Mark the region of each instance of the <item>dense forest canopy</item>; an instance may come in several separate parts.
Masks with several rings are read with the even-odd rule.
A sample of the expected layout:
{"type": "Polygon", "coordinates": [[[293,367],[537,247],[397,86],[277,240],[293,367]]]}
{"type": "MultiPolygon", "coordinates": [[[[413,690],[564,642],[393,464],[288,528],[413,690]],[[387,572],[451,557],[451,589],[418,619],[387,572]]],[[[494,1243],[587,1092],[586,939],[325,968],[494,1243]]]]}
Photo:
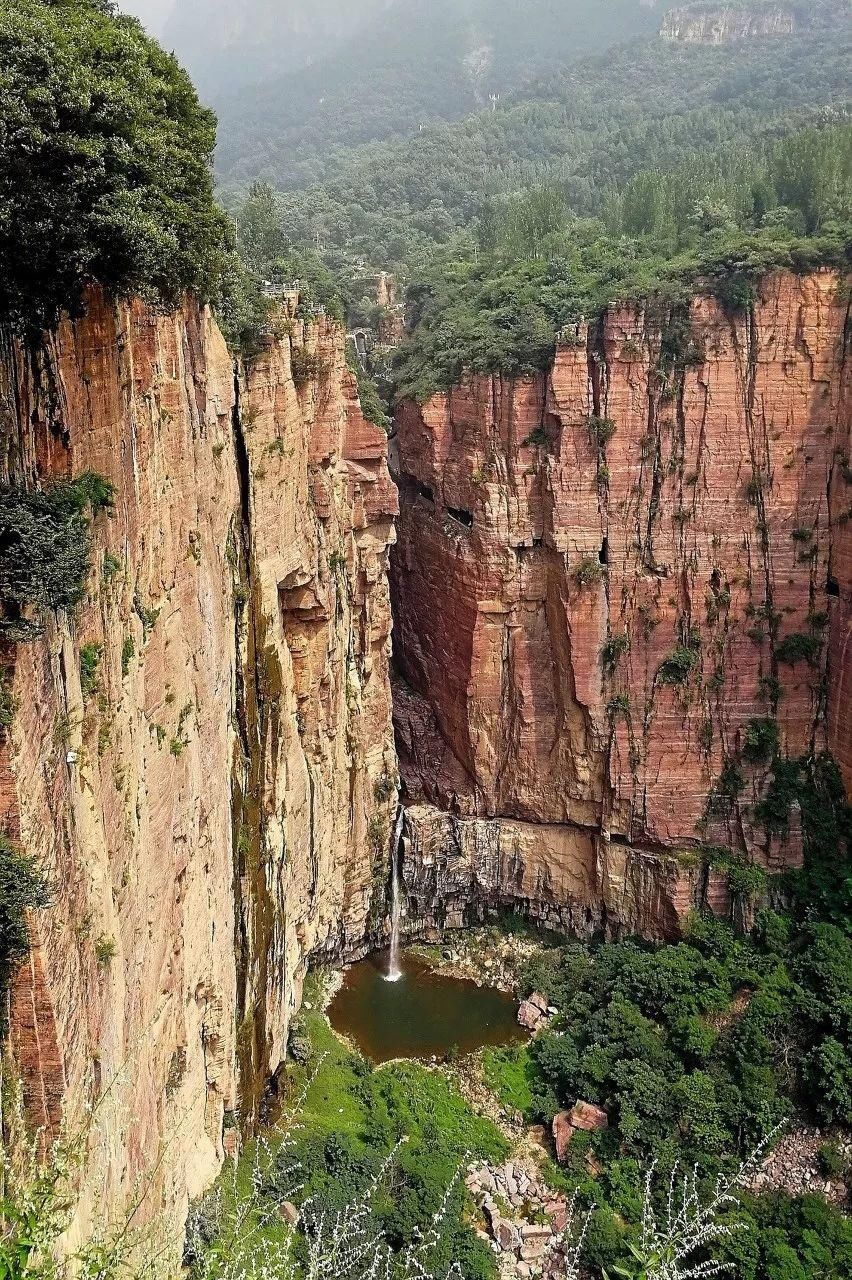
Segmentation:
{"type": "Polygon", "coordinates": [[[837,30],[718,48],[642,41],[589,57],[541,79],[498,106],[454,124],[435,124],[405,142],[375,142],[358,148],[334,147],[327,155],[327,178],[320,184],[280,195],[281,230],[290,240],[355,259],[363,257],[390,267],[415,264],[477,217],[486,198],[546,182],[562,184],[570,206],[580,215],[596,215],[608,190],[620,190],[635,172],[653,167],[668,171],[695,153],[784,133],[826,108],[843,114],[849,102],[848,68],[852,59],[852,22],[837,30]]]}

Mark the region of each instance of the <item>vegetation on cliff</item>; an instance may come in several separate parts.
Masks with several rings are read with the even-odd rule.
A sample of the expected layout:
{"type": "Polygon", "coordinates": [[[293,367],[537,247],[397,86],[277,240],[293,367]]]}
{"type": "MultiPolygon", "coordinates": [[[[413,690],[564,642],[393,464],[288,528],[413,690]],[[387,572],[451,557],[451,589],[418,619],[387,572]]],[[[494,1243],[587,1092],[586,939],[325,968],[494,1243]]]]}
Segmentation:
{"type": "Polygon", "coordinates": [[[39,631],[38,610],[69,608],[80,601],[90,566],[91,548],[89,534],[89,521],[112,506],[112,487],[103,477],[88,471],[71,482],[58,483],[45,490],[29,490],[14,486],[0,486],[0,635],[24,636],[39,631]],[[35,620],[27,613],[35,608],[35,620]]]}
{"type": "Polygon", "coordinates": [[[21,333],[51,328],[62,311],[78,312],[87,286],[96,281],[118,295],[139,294],[172,303],[188,288],[209,296],[221,273],[225,222],[213,199],[211,158],[215,142],[215,118],[201,107],[188,76],[132,19],[117,16],[110,0],[1,0],[0,15],[0,317],[21,333]]]}
{"type": "Polygon", "coordinates": [[[803,130],[771,146],[747,151],[737,148],[686,162],[674,171],[638,171],[620,192],[606,197],[598,219],[580,219],[571,213],[559,188],[547,185],[487,206],[477,224],[475,252],[446,257],[424,272],[410,291],[412,338],[398,353],[399,394],[422,398],[457,381],[462,371],[524,373],[546,367],[552,360],[558,332],[573,320],[594,315],[614,300],[658,298],[664,305],[686,301],[702,283],[733,309],[748,305],[756,278],[775,267],[807,270],[819,265],[847,266],[852,256],[852,125],[841,124],[803,130]]]}
{"type": "Polygon", "coordinates": [[[26,956],[29,950],[29,937],[26,919],[26,912],[46,907],[49,901],[49,889],[34,862],[4,835],[0,832],[0,1035],[5,1035],[7,1004],[6,995],[12,971],[26,956]]]}

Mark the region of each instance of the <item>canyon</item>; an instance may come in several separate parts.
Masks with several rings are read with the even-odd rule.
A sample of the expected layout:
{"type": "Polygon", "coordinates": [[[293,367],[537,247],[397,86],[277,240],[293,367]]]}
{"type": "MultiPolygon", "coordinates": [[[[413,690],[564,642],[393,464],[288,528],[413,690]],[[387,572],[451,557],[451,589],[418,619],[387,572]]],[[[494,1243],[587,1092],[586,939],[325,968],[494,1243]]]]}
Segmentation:
{"type": "Polygon", "coordinates": [[[733,313],[702,292],[686,308],[622,306],[563,330],[551,369],[524,377],[468,375],[452,390],[399,407],[390,440],[362,416],[338,325],[282,311],[253,360],[235,365],[209,311],[188,300],[173,315],[91,294],[86,313],[34,351],[6,342],[0,377],[0,466],[4,478],[31,485],[96,470],[115,485],[114,512],[97,516],[86,598],[73,614],[46,617],[40,638],[3,644],[0,660],[19,710],[0,742],[0,829],[37,858],[55,889],[50,909],[31,915],[31,953],[12,986],[11,1043],[29,1115],[50,1137],[97,1105],[76,1229],[81,1235],[105,1208],[121,1217],[141,1179],[151,1181],[141,1217],[166,1209],[166,1233],[175,1246],[188,1208],[262,1113],[263,1093],[281,1065],[308,964],[352,960],[387,938],[391,849],[400,775],[406,811],[401,860],[409,933],[430,936],[505,906],[579,935],[675,937],[696,904],[745,921],[753,904],[732,886],[731,864],[777,871],[802,862],[801,826],[794,802],[782,827],[767,831],[757,814],[772,782],[771,758],[750,750],[753,723],[775,722],[783,755],[832,752],[852,785],[852,499],[848,281],[828,270],[766,276],[749,306],[733,313]],[[97,685],[80,681],[82,647],[98,646],[97,685]],[[742,773],[739,790],[721,785],[732,761],[742,773]]]}

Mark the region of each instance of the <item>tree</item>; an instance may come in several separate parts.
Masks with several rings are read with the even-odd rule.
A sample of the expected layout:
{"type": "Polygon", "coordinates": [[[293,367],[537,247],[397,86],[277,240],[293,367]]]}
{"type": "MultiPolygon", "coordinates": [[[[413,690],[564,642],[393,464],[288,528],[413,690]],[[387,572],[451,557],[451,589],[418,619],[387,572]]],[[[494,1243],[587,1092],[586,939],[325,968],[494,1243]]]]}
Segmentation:
{"type": "Polygon", "coordinates": [[[109,0],[0,0],[0,259],[0,317],[22,333],[52,327],[63,310],[79,313],[87,285],[97,281],[119,296],[140,293],[172,303],[188,288],[208,296],[219,273],[225,222],[213,199],[211,158],[215,142],[215,117],[200,105],[188,75],[132,19],[116,16],[109,0]]]}

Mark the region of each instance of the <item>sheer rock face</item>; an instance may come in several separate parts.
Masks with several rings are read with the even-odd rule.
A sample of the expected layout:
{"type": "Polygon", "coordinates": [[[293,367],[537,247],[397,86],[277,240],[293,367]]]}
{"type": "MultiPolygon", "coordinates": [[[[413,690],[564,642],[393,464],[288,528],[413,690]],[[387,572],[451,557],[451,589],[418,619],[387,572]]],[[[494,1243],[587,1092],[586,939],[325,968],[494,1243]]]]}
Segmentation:
{"type": "Polygon", "coordinates": [[[586,913],[589,926],[669,934],[696,898],[730,908],[725,876],[691,865],[703,845],[723,845],[769,869],[796,863],[802,857],[798,813],[791,812],[787,836],[769,838],[753,817],[771,771],[743,754],[749,721],[776,717],[782,751],[795,756],[827,745],[823,690],[829,676],[828,741],[849,766],[849,703],[835,693],[848,678],[849,580],[845,515],[852,495],[843,461],[849,446],[848,363],[843,363],[847,306],[837,275],[824,271],[803,279],[781,274],[765,279],[752,311],[731,318],[709,297],[696,298],[687,317],[656,316],[629,308],[612,310],[592,333],[582,326],[561,345],[549,374],[517,379],[473,377],[423,406],[404,404],[397,421],[402,515],[393,571],[401,690],[397,702],[398,743],[408,792],[413,801],[457,816],[417,809],[410,823],[410,886],[430,921],[465,908],[457,879],[478,883],[480,901],[519,899],[538,917],[572,921],[586,913]],[[728,760],[739,760],[746,784],[738,798],[710,804],[728,760]],[[814,659],[783,662],[784,639],[793,633],[808,638],[814,659]],[[428,905],[420,889],[431,875],[433,896],[428,905]],[[447,885],[433,883],[440,863],[447,885]],[[845,583],[839,601],[833,573],[845,583]],[[483,871],[488,849],[498,860],[483,871]]]}
{"type": "Polygon", "coordinates": [[[763,5],[757,10],[722,3],[717,6],[704,4],[673,9],[665,15],[661,29],[661,38],[684,43],[717,45],[759,37],[792,35],[802,22],[791,5],[763,5]]]}
{"type": "Polygon", "coordinates": [[[188,1197],[199,1196],[220,1167],[225,1113],[253,1110],[260,1088],[281,1059],[307,953],[316,946],[344,952],[365,945],[375,866],[385,859],[390,796],[384,780],[395,775],[388,675],[390,616],[386,568],[397,498],[385,462],[385,436],[364,421],[343,355],[343,333],[323,321],[291,338],[315,355],[311,376],[295,386],[288,338],[270,346],[240,381],[211,315],[189,303],[172,317],[92,298],[85,319],[64,325],[38,359],[8,353],[0,405],[3,476],[30,485],[95,469],[115,485],[115,510],[93,524],[94,565],[75,615],[48,618],[42,639],[2,647],[0,661],[18,706],[9,735],[0,736],[0,828],[40,861],[54,888],[53,905],[31,919],[32,950],[12,993],[12,1042],[30,1118],[53,1136],[63,1114],[82,1125],[85,1105],[100,1099],[76,1230],[127,1204],[137,1177],[151,1182],[142,1217],[166,1207],[171,1244],[178,1245],[188,1197]],[[80,652],[83,645],[100,645],[96,689],[81,690],[80,652]]]}

